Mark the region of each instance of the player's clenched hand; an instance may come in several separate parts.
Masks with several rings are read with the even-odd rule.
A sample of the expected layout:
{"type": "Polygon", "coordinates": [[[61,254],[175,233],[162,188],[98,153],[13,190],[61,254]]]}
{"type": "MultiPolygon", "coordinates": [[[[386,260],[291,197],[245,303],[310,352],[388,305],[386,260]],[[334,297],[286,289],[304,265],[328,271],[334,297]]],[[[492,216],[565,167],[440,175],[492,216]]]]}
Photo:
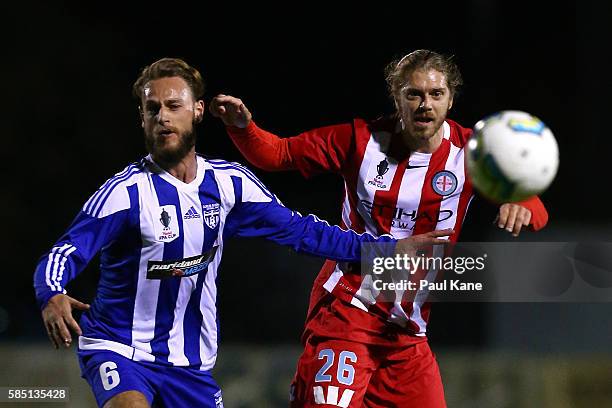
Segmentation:
{"type": "Polygon", "coordinates": [[[530,210],[520,205],[512,203],[507,203],[500,206],[498,215],[495,222],[499,228],[505,229],[509,232],[511,232],[513,236],[518,237],[523,227],[529,225],[532,214],[530,210]]]}
{"type": "Polygon", "coordinates": [[[398,240],[395,250],[396,254],[406,254],[410,256],[415,256],[418,249],[438,244],[445,244],[449,243],[448,237],[454,233],[454,229],[446,229],[442,230],[435,230],[427,233],[414,235],[407,238],[398,240]]]}
{"type": "Polygon", "coordinates": [[[59,294],[52,297],[48,302],[42,312],[42,316],[47,333],[51,341],[57,350],[62,343],[66,348],[70,346],[72,340],[72,336],[70,330],[79,335],[82,334],[80,327],[74,319],[72,315],[72,309],[87,310],[90,306],[68,296],[63,294],[59,294]]]}
{"type": "Polygon", "coordinates": [[[227,95],[220,94],[214,97],[209,106],[209,109],[212,115],[221,119],[226,126],[233,126],[241,128],[246,128],[252,118],[251,113],[240,99],[227,95]]]}

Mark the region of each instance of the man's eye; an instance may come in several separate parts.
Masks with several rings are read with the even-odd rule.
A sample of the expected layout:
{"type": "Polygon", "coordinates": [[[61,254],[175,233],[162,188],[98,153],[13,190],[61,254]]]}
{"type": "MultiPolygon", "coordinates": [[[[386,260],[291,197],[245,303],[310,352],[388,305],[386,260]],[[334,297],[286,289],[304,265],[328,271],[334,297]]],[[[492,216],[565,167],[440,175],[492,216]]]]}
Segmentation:
{"type": "Polygon", "coordinates": [[[182,106],[177,104],[173,104],[169,106],[171,108],[169,109],[175,110],[180,108],[182,106]]]}

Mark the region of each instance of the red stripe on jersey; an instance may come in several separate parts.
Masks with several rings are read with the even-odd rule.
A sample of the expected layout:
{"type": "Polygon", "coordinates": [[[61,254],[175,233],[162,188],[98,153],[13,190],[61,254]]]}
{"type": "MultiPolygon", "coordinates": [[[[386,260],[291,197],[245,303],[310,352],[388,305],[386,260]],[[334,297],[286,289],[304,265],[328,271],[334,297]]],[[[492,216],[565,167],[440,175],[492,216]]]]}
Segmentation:
{"type": "Polygon", "coordinates": [[[473,194],[473,188],[472,184],[467,175],[467,166],[468,165],[464,164],[464,170],[466,175],[462,191],[460,197],[457,209],[458,212],[454,227],[454,234],[449,238],[452,243],[457,242],[464,219],[466,213],[468,208],[469,201],[473,194]]]}
{"type": "MultiPolygon", "coordinates": [[[[355,139],[355,153],[347,155],[349,161],[342,166],[341,171],[346,186],[341,211],[344,211],[344,200],[348,199],[350,209],[349,216],[350,225],[347,226],[343,220],[341,220],[341,227],[344,229],[350,228],[359,234],[365,232],[365,222],[357,211],[359,200],[357,194],[357,185],[359,181],[359,172],[365,153],[366,148],[371,135],[367,122],[356,118],[353,122],[353,136],[355,139]]],[[[323,286],[330,277],[335,269],[337,262],[331,260],[327,260],[316,278],[311,292],[307,322],[316,312],[318,307],[325,297],[328,292],[323,286]]],[[[332,291],[332,294],[345,301],[350,302],[355,290],[347,291],[348,283],[342,277],[342,284],[337,284],[332,291]]],[[[359,283],[354,287],[359,287],[359,283]]]]}
{"type": "Polygon", "coordinates": [[[350,208],[349,219],[351,223],[350,228],[359,233],[365,232],[365,222],[359,214],[357,210],[359,203],[357,192],[359,180],[359,172],[364,158],[367,145],[371,136],[371,132],[366,121],[356,118],[353,122],[353,126],[355,141],[355,152],[350,158],[350,163],[343,167],[342,174],[344,178],[346,186],[346,192],[350,208]]]}

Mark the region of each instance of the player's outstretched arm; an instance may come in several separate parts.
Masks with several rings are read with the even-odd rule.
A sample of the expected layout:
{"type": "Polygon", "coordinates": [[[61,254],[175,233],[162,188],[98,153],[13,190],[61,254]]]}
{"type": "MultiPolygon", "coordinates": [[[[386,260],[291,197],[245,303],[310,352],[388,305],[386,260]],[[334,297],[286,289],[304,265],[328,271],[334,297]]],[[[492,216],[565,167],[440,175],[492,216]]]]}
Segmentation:
{"type": "Polygon", "coordinates": [[[47,334],[53,345],[57,349],[62,345],[69,347],[72,340],[71,332],[81,336],[82,333],[78,324],[75,320],[72,314],[72,309],[83,310],[89,310],[90,306],[64,294],[57,294],[50,299],[42,311],[42,317],[47,334]]]}
{"type": "Polygon", "coordinates": [[[313,215],[304,216],[283,206],[277,198],[248,170],[244,169],[246,177],[234,178],[233,185],[233,197],[239,197],[240,201],[235,203],[226,220],[225,233],[229,236],[252,237],[263,237],[283,245],[291,246],[295,251],[336,260],[358,262],[361,258],[361,245],[367,243],[398,243],[394,246],[386,246],[380,250],[388,256],[398,253],[414,255],[417,249],[430,245],[448,243],[447,238],[455,232],[451,229],[441,230],[418,235],[398,241],[388,234],[376,237],[368,233],[359,234],[351,230],[344,230],[337,226],[333,226],[313,215]]]}
{"type": "Polygon", "coordinates": [[[345,124],[324,127],[304,132],[296,136],[282,138],[268,131],[259,128],[252,119],[252,115],[241,99],[232,96],[220,94],[211,101],[209,108],[212,115],[221,119],[224,123],[231,139],[248,161],[257,167],[267,171],[298,170],[306,177],[319,173],[328,172],[340,172],[354,148],[353,124],[345,124]]]}

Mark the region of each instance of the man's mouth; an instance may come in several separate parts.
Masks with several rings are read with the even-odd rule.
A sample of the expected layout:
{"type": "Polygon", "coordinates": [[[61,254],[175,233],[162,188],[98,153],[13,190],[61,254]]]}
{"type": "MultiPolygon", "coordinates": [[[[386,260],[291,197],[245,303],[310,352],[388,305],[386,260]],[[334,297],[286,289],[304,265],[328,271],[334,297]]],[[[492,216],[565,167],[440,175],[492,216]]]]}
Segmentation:
{"type": "Polygon", "coordinates": [[[177,134],[175,133],[177,132],[172,129],[171,129],[166,128],[162,129],[157,132],[159,136],[167,137],[173,134],[177,134]]]}
{"type": "Polygon", "coordinates": [[[416,125],[420,127],[424,127],[427,126],[434,121],[434,119],[430,117],[426,116],[416,116],[414,119],[415,126],[416,125]]]}

